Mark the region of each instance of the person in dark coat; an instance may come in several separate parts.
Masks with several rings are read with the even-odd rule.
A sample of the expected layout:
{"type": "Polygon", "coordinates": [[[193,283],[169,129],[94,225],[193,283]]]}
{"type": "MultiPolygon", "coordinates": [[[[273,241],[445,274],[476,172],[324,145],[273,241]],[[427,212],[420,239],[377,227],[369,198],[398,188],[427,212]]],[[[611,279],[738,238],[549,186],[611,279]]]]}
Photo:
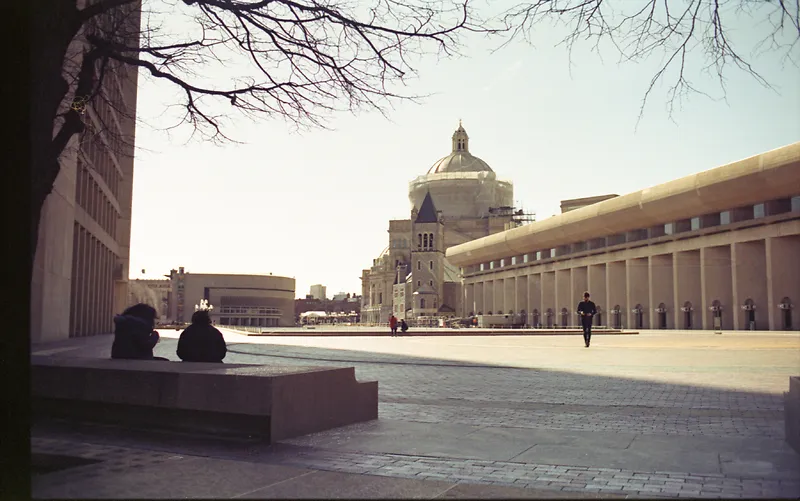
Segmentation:
{"type": "Polygon", "coordinates": [[[578,304],[577,310],[581,318],[584,339],[586,348],[590,347],[592,321],[593,317],[597,312],[595,303],[591,302],[589,292],[585,292],[583,301],[578,304]]]}
{"type": "Polygon", "coordinates": [[[154,307],[146,304],[140,303],[126,309],[121,315],[117,315],[114,319],[115,327],[115,335],[111,351],[111,359],[166,360],[168,359],[153,356],[153,348],[159,342],[160,336],[154,329],[157,313],[154,307]]]}
{"type": "Polygon", "coordinates": [[[402,332],[405,333],[407,332],[409,327],[404,318],[401,322],[400,327],[402,332]]]}
{"type": "Polygon", "coordinates": [[[211,325],[211,318],[206,310],[198,310],[192,316],[191,325],[182,332],[179,339],[177,350],[178,357],[187,362],[221,362],[226,355],[227,349],[222,333],[211,325]]]}

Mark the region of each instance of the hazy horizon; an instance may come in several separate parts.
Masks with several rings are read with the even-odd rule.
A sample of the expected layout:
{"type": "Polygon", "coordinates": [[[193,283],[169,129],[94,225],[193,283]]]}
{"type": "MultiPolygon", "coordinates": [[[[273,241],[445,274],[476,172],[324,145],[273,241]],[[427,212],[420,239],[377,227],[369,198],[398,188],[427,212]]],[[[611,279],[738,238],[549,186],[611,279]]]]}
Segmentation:
{"type": "MultiPolygon", "coordinates": [[[[325,284],[329,298],[340,291],[361,294],[360,275],[388,244],[388,221],[409,218],[408,183],[450,152],[450,138],[460,118],[470,137],[470,152],[487,162],[500,178],[513,181],[515,204],[537,214],[537,221],[558,213],[560,200],[615,193],[622,195],[800,141],[800,70],[771,53],[751,59],[755,67],[776,89],[767,89],[741,70],[727,69],[727,102],[693,94],[669,119],[665,110],[668,81],[655,88],[641,121],[636,128],[642,96],[660,61],[614,64],[591,53],[588,45],[575,46],[571,71],[565,47],[552,47],[561,39],[560,30],[542,25],[534,40],[535,48],[517,42],[491,55],[494,45],[478,39],[468,45],[472,56],[438,61],[435,55],[416,64],[420,76],[405,88],[406,93],[433,94],[421,104],[398,102],[387,121],[377,112],[332,117],[332,131],[316,130],[293,134],[283,122],[237,122],[228,131],[245,145],[184,144],[185,131],[171,138],[160,129],[173,124],[161,105],[169,102],[174,90],[140,77],[137,114],[148,126],[138,126],[134,179],[130,278],[158,278],[181,266],[193,273],[275,274],[296,278],[296,297],[305,297],[311,284],[325,284]]],[[[759,37],[744,19],[731,22],[731,34],[748,47],[759,37]]],[[[717,98],[722,93],[713,79],[694,69],[692,80],[717,98]]]]}

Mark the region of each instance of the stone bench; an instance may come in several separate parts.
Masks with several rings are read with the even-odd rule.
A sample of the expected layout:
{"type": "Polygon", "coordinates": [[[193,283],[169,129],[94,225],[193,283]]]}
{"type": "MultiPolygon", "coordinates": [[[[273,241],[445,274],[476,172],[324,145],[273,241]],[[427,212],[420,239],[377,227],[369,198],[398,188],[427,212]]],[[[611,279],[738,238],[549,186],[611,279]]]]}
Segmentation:
{"type": "Polygon", "coordinates": [[[255,437],[271,442],[378,418],[378,382],[356,382],[354,368],[307,367],[77,358],[37,357],[31,357],[31,391],[33,418],[54,418],[119,424],[130,427],[255,437]]]}
{"type": "Polygon", "coordinates": [[[786,440],[800,455],[800,377],[795,376],[789,378],[789,392],[784,393],[785,433],[786,440]]]}

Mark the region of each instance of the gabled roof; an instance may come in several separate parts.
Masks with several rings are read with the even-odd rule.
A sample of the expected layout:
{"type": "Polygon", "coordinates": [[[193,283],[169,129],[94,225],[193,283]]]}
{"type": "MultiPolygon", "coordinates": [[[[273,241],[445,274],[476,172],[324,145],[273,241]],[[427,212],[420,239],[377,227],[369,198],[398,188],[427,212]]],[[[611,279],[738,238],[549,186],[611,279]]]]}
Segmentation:
{"type": "Polygon", "coordinates": [[[419,210],[415,223],[434,223],[438,222],[438,215],[431,196],[430,192],[427,192],[425,197],[419,210]]]}

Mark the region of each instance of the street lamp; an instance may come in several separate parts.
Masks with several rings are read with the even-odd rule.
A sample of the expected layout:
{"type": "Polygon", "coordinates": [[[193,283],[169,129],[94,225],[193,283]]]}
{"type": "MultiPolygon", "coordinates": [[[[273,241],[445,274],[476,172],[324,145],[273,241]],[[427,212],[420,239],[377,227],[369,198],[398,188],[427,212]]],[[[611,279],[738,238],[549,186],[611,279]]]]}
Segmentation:
{"type": "Polygon", "coordinates": [[[209,304],[207,299],[201,299],[199,305],[197,303],[194,307],[195,311],[208,311],[210,315],[212,311],[214,307],[212,307],[214,306],[209,304]]]}

